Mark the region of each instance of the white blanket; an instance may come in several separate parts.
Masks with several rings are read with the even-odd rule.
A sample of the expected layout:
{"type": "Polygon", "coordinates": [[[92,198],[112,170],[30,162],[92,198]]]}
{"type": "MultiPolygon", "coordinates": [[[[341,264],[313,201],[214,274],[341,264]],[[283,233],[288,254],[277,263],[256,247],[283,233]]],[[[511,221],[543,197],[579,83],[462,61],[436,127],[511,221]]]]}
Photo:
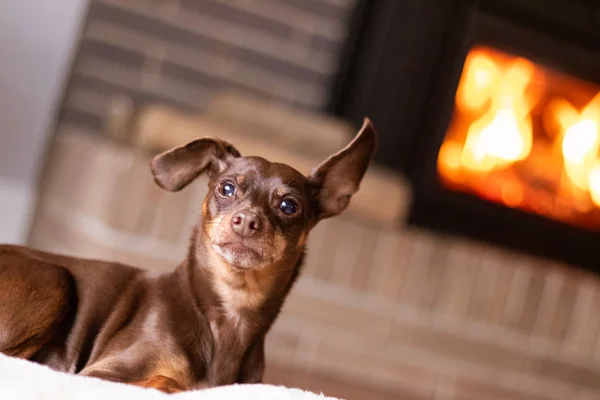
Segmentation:
{"type": "Polygon", "coordinates": [[[11,358],[0,354],[0,399],[5,400],[94,400],[98,399],[107,400],[133,399],[140,400],[164,400],[168,399],[183,400],[225,400],[229,399],[242,400],[336,400],[301,390],[269,385],[235,385],[190,392],[167,395],[152,389],[145,389],[123,384],[108,382],[97,379],[56,372],[44,366],[18,359],[11,358]]]}

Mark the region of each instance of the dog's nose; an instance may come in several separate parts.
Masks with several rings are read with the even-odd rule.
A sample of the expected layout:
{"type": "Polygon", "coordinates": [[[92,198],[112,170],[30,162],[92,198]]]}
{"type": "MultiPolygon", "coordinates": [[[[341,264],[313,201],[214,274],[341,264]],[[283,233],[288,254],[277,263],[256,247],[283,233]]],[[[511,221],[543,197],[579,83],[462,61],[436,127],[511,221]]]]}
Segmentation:
{"type": "Polygon", "coordinates": [[[253,235],[257,232],[262,229],[262,222],[259,216],[253,212],[247,211],[240,211],[233,216],[231,220],[231,226],[233,231],[237,234],[243,237],[248,237],[253,235]]]}

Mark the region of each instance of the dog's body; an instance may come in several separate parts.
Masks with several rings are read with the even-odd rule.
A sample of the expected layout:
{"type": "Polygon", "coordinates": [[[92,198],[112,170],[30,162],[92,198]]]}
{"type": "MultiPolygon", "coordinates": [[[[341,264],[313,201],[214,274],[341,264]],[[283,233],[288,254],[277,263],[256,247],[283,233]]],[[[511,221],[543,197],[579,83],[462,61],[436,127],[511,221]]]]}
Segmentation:
{"type": "MultiPolygon", "coordinates": [[[[172,273],[156,275],[121,264],[59,256],[16,246],[2,246],[0,250],[0,343],[12,344],[1,349],[6,354],[30,359],[58,370],[111,380],[143,383],[149,377],[162,376],[175,380],[169,384],[174,389],[238,382],[257,382],[261,380],[263,359],[262,348],[265,331],[275,317],[272,312],[261,315],[246,315],[258,310],[239,309],[238,321],[223,315],[213,315],[219,308],[219,298],[212,285],[214,279],[207,270],[198,266],[194,257],[189,257],[172,273]],[[210,381],[207,367],[218,347],[226,349],[221,355],[224,366],[213,372],[210,381]],[[258,324],[250,319],[264,319],[258,324]],[[232,365],[231,370],[224,373],[228,365],[232,365]]],[[[283,299],[268,298],[277,304],[283,299]]],[[[252,288],[248,288],[247,296],[252,296],[252,288]]]]}
{"type": "Polygon", "coordinates": [[[201,222],[193,233],[187,258],[173,272],[159,275],[116,263],[67,257],[16,246],[0,246],[0,352],[45,364],[58,370],[159,389],[167,392],[234,383],[256,383],[261,381],[264,368],[264,340],[300,270],[308,232],[319,220],[341,213],[357,189],[375,150],[375,132],[366,119],[360,133],[347,147],[324,162],[307,178],[287,165],[272,163],[258,157],[242,157],[230,144],[214,139],[201,139],[157,156],[151,166],[156,182],[169,191],[181,190],[203,171],[209,175],[209,192],[203,204],[201,222]]]}

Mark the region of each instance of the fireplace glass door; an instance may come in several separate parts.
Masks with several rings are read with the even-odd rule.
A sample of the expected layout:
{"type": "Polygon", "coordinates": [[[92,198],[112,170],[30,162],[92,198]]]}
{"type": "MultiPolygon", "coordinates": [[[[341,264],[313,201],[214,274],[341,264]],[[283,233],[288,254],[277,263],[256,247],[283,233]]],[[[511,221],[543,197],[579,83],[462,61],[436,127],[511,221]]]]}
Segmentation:
{"type": "Polygon", "coordinates": [[[467,193],[494,203],[539,215],[592,231],[600,231],[600,89],[598,85],[536,63],[528,59],[487,46],[476,45],[468,51],[455,97],[452,117],[437,158],[437,171],[442,185],[451,190],[467,193]]]}

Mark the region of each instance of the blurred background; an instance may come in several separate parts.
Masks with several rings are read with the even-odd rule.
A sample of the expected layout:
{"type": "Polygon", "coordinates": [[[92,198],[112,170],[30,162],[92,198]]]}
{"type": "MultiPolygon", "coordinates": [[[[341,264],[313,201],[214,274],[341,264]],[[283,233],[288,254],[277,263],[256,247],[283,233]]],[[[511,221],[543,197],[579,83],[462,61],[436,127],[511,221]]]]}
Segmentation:
{"type": "Polygon", "coordinates": [[[320,223],[311,234],[305,270],[267,339],[267,383],[298,387],[347,399],[600,399],[600,285],[597,279],[600,255],[600,5],[594,0],[56,0],[33,5],[26,2],[2,2],[0,15],[0,241],[25,244],[49,251],[121,261],[159,272],[173,269],[186,253],[190,229],[197,221],[206,183],[202,178],[179,194],[161,192],[151,179],[148,163],[153,154],[203,136],[217,136],[232,141],[241,152],[291,164],[305,174],[349,141],[366,115],[372,119],[381,139],[375,162],[344,216],[320,223]]]}

